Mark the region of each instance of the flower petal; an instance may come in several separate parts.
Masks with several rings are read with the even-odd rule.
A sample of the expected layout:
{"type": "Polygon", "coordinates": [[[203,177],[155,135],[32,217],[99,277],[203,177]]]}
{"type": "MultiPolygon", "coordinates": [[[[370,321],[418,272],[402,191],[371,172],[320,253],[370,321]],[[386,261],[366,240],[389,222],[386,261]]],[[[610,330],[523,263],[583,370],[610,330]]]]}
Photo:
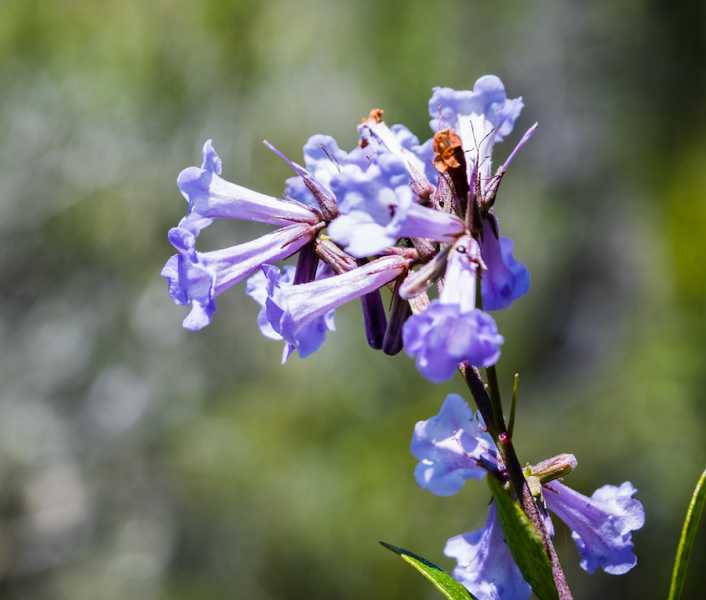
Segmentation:
{"type": "Polygon", "coordinates": [[[492,185],[492,170],[491,157],[494,144],[500,141],[513,130],[514,124],[524,105],[521,98],[508,99],[502,81],[497,76],[487,75],[477,79],[473,91],[457,91],[450,88],[434,88],[434,92],[429,102],[429,111],[432,118],[430,126],[436,132],[447,127],[455,128],[461,137],[466,158],[469,183],[477,176],[481,178],[481,185],[483,189],[492,185]]]}
{"type": "Polygon", "coordinates": [[[268,224],[285,226],[294,223],[317,223],[320,219],[318,213],[300,204],[277,199],[248,189],[224,180],[219,176],[221,162],[211,145],[210,139],[204,147],[204,161],[202,168],[190,167],[182,171],[178,177],[177,184],[180,190],[189,203],[189,214],[181,220],[179,227],[188,230],[195,236],[215,218],[229,218],[263,222],[268,224]]]}
{"type": "MultiPolygon", "coordinates": [[[[334,318],[335,311],[331,310],[323,316],[319,317],[310,323],[297,333],[297,345],[286,344],[282,359],[283,365],[294,350],[298,350],[301,358],[305,358],[319,349],[325,340],[326,331],[335,331],[334,318]]],[[[263,270],[248,278],[246,293],[258,302],[262,308],[258,316],[258,324],[263,335],[272,339],[279,340],[283,339],[281,335],[275,331],[267,318],[267,290],[270,280],[263,270]]],[[[296,268],[291,265],[284,266],[284,272],[277,275],[277,286],[292,286],[295,279],[296,268]]],[[[322,262],[317,271],[317,281],[331,276],[331,272],[322,262]]],[[[265,265],[264,269],[268,270],[277,268],[270,265],[265,265]]]]}
{"type": "Polygon", "coordinates": [[[532,589],[522,576],[504,539],[502,529],[496,515],[495,503],[490,506],[489,515],[485,526],[479,530],[449,539],[444,550],[446,556],[456,559],[458,564],[452,575],[480,600],[526,600],[532,593],[532,589]]]}
{"type": "Polygon", "coordinates": [[[572,535],[578,547],[581,558],[581,567],[589,573],[594,573],[598,567],[611,574],[624,574],[636,565],[637,559],[632,550],[631,531],[641,528],[644,524],[644,510],[641,503],[632,497],[637,491],[630,482],[624,482],[620,487],[609,485],[601,487],[589,498],[558,482],[554,481],[545,485],[546,490],[543,495],[549,509],[562,519],[573,531],[572,535]]]}
{"type": "Polygon", "coordinates": [[[416,363],[420,373],[435,384],[451,379],[460,363],[467,361],[472,365],[490,366],[496,363],[500,355],[499,347],[504,341],[503,337],[497,333],[497,327],[491,316],[477,309],[463,313],[456,304],[444,304],[437,300],[433,300],[425,313],[411,316],[404,325],[403,336],[405,351],[411,356],[416,356],[416,363]]]}
{"type": "Polygon", "coordinates": [[[181,228],[172,228],[169,233],[170,240],[180,253],[171,257],[162,271],[162,276],[169,281],[169,294],[177,304],[192,304],[192,311],[182,323],[185,328],[193,330],[201,329],[209,323],[216,308],[216,296],[252,273],[267,262],[273,262],[290,256],[311,240],[316,230],[307,224],[296,224],[278,230],[249,242],[220,250],[202,253],[195,251],[195,241],[193,233],[181,228]]]}
{"type": "MultiPolygon", "coordinates": [[[[371,162],[363,148],[357,147],[349,153],[340,149],[335,139],[330,136],[317,134],[309,138],[303,148],[303,152],[306,169],[306,173],[327,191],[331,192],[330,182],[332,177],[339,172],[341,166],[348,164],[354,164],[365,170],[371,162]]],[[[289,197],[318,209],[318,203],[306,186],[300,176],[295,176],[287,179],[285,193],[289,197]]]]}
{"type": "Polygon", "coordinates": [[[407,268],[409,260],[398,256],[391,256],[381,258],[344,274],[297,286],[281,286],[278,281],[279,269],[269,266],[263,267],[269,280],[267,306],[267,316],[274,329],[290,344],[295,345],[299,349],[297,333],[317,318],[322,316],[342,304],[378,289],[398,276],[407,268]]]}
{"type": "Polygon", "coordinates": [[[449,496],[458,492],[467,479],[482,479],[487,471],[477,463],[484,454],[490,461],[494,460],[495,451],[491,439],[473,418],[473,412],[464,399],[458,394],[448,394],[438,415],[416,424],[411,444],[411,453],[420,461],[415,470],[415,477],[420,487],[440,496],[449,496]]]}
{"type": "Polygon", "coordinates": [[[523,263],[515,259],[512,253],[514,243],[508,238],[502,237],[496,238],[488,219],[484,221],[483,236],[480,246],[482,254],[487,270],[483,272],[481,280],[481,291],[484,310],[498,310],[509,307],[511,303],[528,292],[530,285],[530,273],[523,263]]]}
{"type": "Polygon", "coordinates": [[[406,182],[406,172],[400,160],[391,154],[384,154],[365,171],[354,165],[343,167],[340,173],[334,176],[331,183],[342,215],[330,224],[329,233],[335,241],[345,246],[347,252],[357,257],[373,255],[394,244],[401,237],[425,238],[441,242],[452,241],[465,230],[465,224],[458,217],[422,206],[414,202],[414,195],[406,182]]]}

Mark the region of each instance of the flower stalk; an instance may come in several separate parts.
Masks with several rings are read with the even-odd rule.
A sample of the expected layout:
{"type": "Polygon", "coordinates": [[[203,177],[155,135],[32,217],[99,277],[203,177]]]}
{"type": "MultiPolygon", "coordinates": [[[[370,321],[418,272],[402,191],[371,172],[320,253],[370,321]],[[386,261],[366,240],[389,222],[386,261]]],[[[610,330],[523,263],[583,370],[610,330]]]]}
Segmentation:
{"type": "Polygon", "coordinates": [[[478,369],[462,364],[459,368],[494,441],[501,455],[521,507],[539,534],[551,563],[553,577],[561,600],[572,600],[572,596],[549,533],[523,472],[511,438],[508,434],[502,414],[502,407],[497,377],[494,367],[486,371],[492,371],[493,375],[488,377],[489,395],[485,388],[485,384],[478,369]],[[495,415],[500,415],[499,420],[495,415]]]}

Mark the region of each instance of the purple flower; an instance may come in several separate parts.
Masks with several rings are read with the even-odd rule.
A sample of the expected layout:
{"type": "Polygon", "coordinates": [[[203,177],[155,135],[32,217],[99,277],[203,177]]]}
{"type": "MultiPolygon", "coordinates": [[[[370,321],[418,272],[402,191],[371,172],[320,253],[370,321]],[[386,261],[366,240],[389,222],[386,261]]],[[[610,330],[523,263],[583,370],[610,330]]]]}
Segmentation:
{"type": "MultiPolygon", "coordinates": [[[[582,558],[581,567],[591,574],[600,566],[609,574],[624,574],[638,562],[632,550],[631,532],[644,525],[644,511],[641,503],[632,497],[637,492],[629,481],[618,487],[609,485],[599,488],[590,499],[555,480],[543,483],[543,496],[549,509],[569,526],[582,558]]],[[[413,455],[420,460],[414,473],[418,484],[438,495],[450,495],[458,491],[467,479],[482,479],[484,470],[500,475],[505,471],[497,456],[497,451],[489,437],[473,419],[473,415],[467,403],[459,396],[451,394],[446,399],[438,415],[416,425],[411,446],[413,455]]],[[[459,560],[453,575],[481,600],[525,600],[529,595],[529,588],[520,584],[522,578],[504,543],[493,505],[484,529],[449,539],[444,554],[459,560]]],[[[537,481],[571,471],[577,465],[573,455],[560,455],[531,468],[537,481]]],[[[553,524],[546,513],[544,517],[549,533],[553,536],[553,524]]]]}
{"type": "Polygon", "coordinates": [[[179,227],[189,231],[195,236],[215,218],[226,218],[256,221],[274,225],[286,226],[295,223],[306,223],[315,224],[321,220],[319,213],[299,203],[277,199],[226,181],[219,176],[221,172],[221,161],[208,139],[203,149],[203,163],[201,168],[190,167],[182,171],[178,177],[177,182],[179,189],[189,203],[189,212],[180,222],[179,227]]]}
{"type": "Polygon", "coordinates": [[[451,378],[460,364],[465,361],[478,366],[490,366],[496,363],[500,355],[499,347],[505,339],[497,332],[497,326],[491,316],[477,309],[462,313],[458,305],[444,304],[437,300],[433,300],[427,310],[422,314],[412,316],[405,324],[403,330],[404,350],[412,357],[416,356],[416,364],[421,374],[434,383],[440,383],[451,378]]]}
{"type": "Polygon", "coordinates": [[[524,579],[513,558],[496,515],[495,503],[492,503],[485,526],[479,530],[454,537],[448,540],[444,550],[444,555],[457,560],[457,565],[452,575],[480,600],[526,600],[532,593],[531,587],[524,579]]]}
{"type": "Polygon", "coordinates": [[[279,268],[268,265],[262,267],[268,279],[267,317],[273,328],[288,343],[300,350],[301,339],[298,334],[316,319],[325,315],[342,304],[376,290],[393,280],[408,268],[409,260],[399,256],[391,256],[378,259],[341,275],[300,285],[282,285],[279,280],[279,268]]]}
{"type": "MultiPolygon", "coordinates": [[[[356,165],[365,170],[371,164],[364,148],[356,147],[349,154],[340,149],[335,139],[330,136],[317,134],[311,137],[303,148],[303,152],[306,169],[299,169],[331,194],[331,178],[339,172],[341,167],[350,164],[356,165]]],[[[318,209],[319,205],[299,175],[286,179],[285,195],[298,201],[318,209]]]]}
{"type": "Polygon", "coordinates": [[[431,138],[421,146],[418,139],[409,129],[402,125],[394,125],[389,129],[384,122],[379,120],[379,114],[376,118],[365,119],[362,125],[358,128],[364,143],[371,143],[377,151],[390,152],[403,162],[411,180],[418,189],[433,191],[432,184],[437,185],[439,175],[433,164],[434,155],[431,138]]]}
{"type": "MultiPolygon", "coordinates": [[[[334,318],[335,311],[331,310],[324,315],[315,319],[296,334],[297,344],[285,344],[281,363],[284,364],[294,349],[297,348],[302,359],[318,350],[325,340],[326,331],[335,331],[334,318]]],[[[258,325],[263,335],[273,340],[283,340],[282,336],[276,332],[268,320],[266,304],[269,280],[263,271],[259,271],[248,279],[245,293],[255,300],[262,307],[258,315],[258,325]]],[[[291,265],[286,265],[283,272],[277,276],[277,285],[282,287],[291,286],[294,281],[296,268],[291,265]]],[[[321,280],[334,275],[333,271],[324,263],[320,263],[317,272],[316,280],[321,280]]]]}
{"type": "Polygon", "coordinates": [[[524,105],[521,98],[508,99],[502,81],[497,76],[487,75],[477,79],[473,91],[457,91],[450,88],[434,88],[434,92],[429,102],[429,112],[432,119],[430,126],[436,132],[447,127],[454,128],[460,136],[467,164],[468,181],[472,183],[475,177],[480,177],[481,189],[491,184],[492,170],[491,158],[494,144],[500,141],[513,130],[514,124],[524,105]]]}
{"type": "Polygon", "coordinates": [[[355,165],[345,166],[331,181],[332,188],[337,198],[341,215],[329,225],[329,234],[334,241],[345,246],[347,252],[359,258],[376,254],[393,245],[402,237],[423,238],[441,242],[451,242],[465,230],[465,224],[458,217],[416,204],[411,188],[407,185],[408,175],[404,165],[394,154],[387,153],[380,156],[366,171],[355,165]]]}
{"type": "Polygon", "coordinates": [[[480,246],[484,263],[488,270],[483,272],[481,280],[481,291],[484,310],[498,310],[509,307],[512,302],[528,292],[530,284],[530,274],[524,264],[514,258],[512,252],[514,243],[508,238],[495,236],[490,221],[485,219],[480,246]]]}
{"type": "Polygon", "coordinates": [[[637,491],[629,481],[619,486],[607,485],[600,488],[589,498],[556,481],[544,485],[548,489],[543,495],[549,509],[565,522],[572,530],[572,536],[578,547],[581,558],[581,567],[591,575],[599,567],[609,574],[617,575],[626,573],[636,565],[637,559],[632,550],[631,531],[639,529],[644,525],[645,515],[641,503],[632,497],[637,491]]]}
{"type": "Polygon", "coordinates": [[[495,322],[491,316],[475,307],[476,273],[480,259],[480,251],[474,239],[467,235],[459,239],[450,251],[444,284],[439,300],[433,300],[426,311],[409,318],[403,328],[404,350],[411,356],[416,356],[417,369],[430,381],[437,383],[451,379],[460,363],[467,361],[473,365],[489,366],[496,363],[500,355],[499,347],[505,340],[498,334],[495,322]]]}
{"type": "Polygon", "coordinates": [[[478,422],[474,420],[472,410],[459,394],[448,394],[438,415],[416,424],[411,444],[411,453],[420,461],[415,470],[415,477],[420,487],[440,496],[449,496],[458,492],[467,479],[482,479],[487,473],[486,468],[479,464],[482,458],[491,462],[496,462],[495,451],[490,436],[482,430],[478,422]]]}
{"type": "Polygon", "coordinates": [[[185,305],[191,303],[192,310],[182,323],[184,327],[191,330],[198,330],[209,324],[216,309],[216,296],[260,268],[263,263],[273,262],[291,256],[312,239],[316,232],[315,228],[308,224],[303,223],[287,226],[249,242],[220,250],[202,253],[195,250],[195,236],[191,231],[178,227],[171,229],[169,233],[170,242],[180,253],[170,258],[160,275],[169,281],[169,293],[176,304],[185,305]]]}

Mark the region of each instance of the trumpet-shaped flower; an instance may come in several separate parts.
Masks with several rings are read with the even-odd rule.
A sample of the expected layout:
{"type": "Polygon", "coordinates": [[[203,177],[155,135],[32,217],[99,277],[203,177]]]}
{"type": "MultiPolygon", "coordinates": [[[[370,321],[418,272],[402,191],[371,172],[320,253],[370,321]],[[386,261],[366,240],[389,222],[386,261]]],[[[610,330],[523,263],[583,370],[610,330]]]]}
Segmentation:
{"type": "Polygon", "coordinates": [[[490,436],[482,430],[478,421],[474,420],[472,410],[459,394],[448,394],[438,415],[416,424],[411,445],[411,453],[420,461],[415,470],[415,477],[419,486],[439,496],[449,496],[458,492],[467,479],[482,479],[487,472],[481,460],[497,462],[490,436]]]}
{"type": "Polygon", "coordinates": [[[607,573],[617,575],[626,573],[636,565],[637,559],[632,549],[631,531],[639,529],[644,525],[645,515],[641,503],[633,497],[637,491],[629,481],[619,486],[607,485],[600,488],[589,498],[556,481],[546,484],[547,491],[543,494],[548,507],[572,529],[572,537],[575,541],[581,557],[581,567],[589,573],[594,573],[599,566],[607,573]]]}
{"type": "Polygon", "coordinates": [[[477,79],[473,91],[459,91],[448,88],[434,88],[434,92],[429,102],[429,113],[432,118],[430,125],[433,131],[437,132],[448,127],[454,128],[461,137],[463,150],[466,158],[468,179],[471,183],[475,177],[480,177],[481,190],[491,183],[492,171],[491,158],[494,144],[500,141],[513,130],[514,124],[524,105],[521,98],[508,99],[502,81],[497,76],[487,75],[477,79]]]}
{"type": "Polygon", "coordinates": [[[433,164],[434,155],[431,139],[421,145],[417,137],[406,127],[398,124],[388,128],[386,124],[380,120],[380,115],[374,111],[369,119],[365,119],[358,129],[364,144],[371,144],[379,152],[389,152],[399,159],[407,170],[411,183],[420,191],[428,190],[433,192],[433,188],[438,182],[439,175],[433,164]]]}
{"type": "Polygon", "coordinates": [[[169,294],[177,305],[192,304],[192,310],[182,323],[184,327],[191,330],[198,330],[209,324],[216,309],[216,296],[260,268],[263,264],[283,259],[292,255],[312,239],[316,232],[315,228],[305,222],[282,228],[249,242],[220,250],[204,253],[195,251],[195,236],[191,231],[178,227],[171,229],[169,233],[170,242],[180,253],[170,258],[160,275],[169,281],[169,294]]]}
{"type": "Polygon", "coordinates": [[[378,259],[341,275],[300,285],[282,285],[279,279],[279,268],[266,264],[263,269],[268,279],[267,317],[273,328],[285,341],[299,349],[302,341],[299,335],[301,331],[316,319],[325,315],[338,306],[376,290],[393,280],[407,269],[410,261],[400,256],[391,256],[378,259]]]}
{"type": "Polygon", "coordinates": [[[460,363],[467,361],[473,365],[489,366],[496,363],[500,355],[499,347],[505,340],[498,334],[495,322],[489,314],[475,308],[476,272],[481,262],[479,244],[471,237],[467,235],[458,239],[449,253],[445,282],[439,299],[432,301],[427,310],[408,319],[403,328],[404,350],[411,356],[416,356],[417,369],[429,380],[436,383],[450,379],[460,363]]]}
{"type": "MultiPolygon", "coordinates": [[[[633,498],[636,490],[629,481],[617,486],[607,485],[598,489],[590,499],[555,480],[543,484],[543,496],[549,509],[571,529],[582,559],[581,567],[591,574],[599,567],[611,574],[624,574],[636,565],[637,560],[632,550],[631,532],[644,525],[644,511],[640,502],[633,498]]],[[[469,405],[460,397],[453,394],[447,397],[438,416],[416,424],[412,442],[412,452],[420,461],[414,473],[419,486],[439,495],[449,495],[458,491],[466,480],[483,478],[479,470],[503,472],[502,465],[498,463],[496,451],[487,434],[475,423],[469,405]]],[[[520,584],[521,576],[504,544],[493,506],[484,529],[450,539],[445,550],[446,555],[457,559],[458,564],[453,574],[480,600],[526,600],[530,593],[529,586],[520,584]]],[[[574,467],[577,463],[572,455],[561,455],[562,462],[574,467]]],[[[553,526],[546,516],[547,530],[553,535],[553,526]]]]}
{"type": "MultiPolygon", "coordinates": [[[[370,152],[358,146],[348,153],[340,149],[335,139],[330,136],[317,134],[309,138],[303,149],[304,161],[307,168],[300,170],[331,194],[331,180],[345,165],[356,165],[362,169],[367,169],[371,161],[370,152]]],[[[318,209],[318,203],[305,184],[301,176],[294,176],[286,180],[285,195],[298,201],[318,209]]]]}
{"type": "Polygon", "coordinates": [[[180,228],[187,230],[196,236],[216,218],[226,218],[256,221],[274,225],[286,226],[295,223],[318,223],[321,218],[317,212],[300,203],[282,200],[259,193],[229,182],[220,177],[222,164],[209,139],[203,147],[203,163],[201,168],[189,167],[181,172],[177,180],[178,187],[189,204],[189,211],[179,224],[180,228]]]}
{"type": "MultiPolygon", "coordinates": [[[[286,344],[283,352],[282,363],[286,362],[294,349],[297,348],[302,359],[317,351],[324,342],[327,331],[335,331],[334,318],[335,311],[331,310],[324,315],[315,319],[296,334],[298,342],[296,345],[286,344]]],[[[263,271],[259,271],[248,279],[245,293],[255,300],[262,307],[258,315],[257,321],[261,332],[264,336],[274,340],[283,340],[282,336],[274,330],[267,318],[267,310],[266,305],[269,280],[263,271]]],[[[286,265],[282,273],[277,276],[277,285],[284,287],[293,285],[294,281],[296,268],[292,265],[286,265]]],[[[317,272],[316,280],[321,280],[334,275],[333,271],[324,263],[320,263],[317,272]]]]}
{"type": "Polygon", "coordinates": [[[444,549],[444,554],[458,561],[452,575],[480,600],[526,600],[532,593],[532,588],[524,579],[512,556],[496,514],[495,502],[490,507],[488,518],[484,527],[479,530],[454,537],[449,539],[444,549]]]}
{"type": "Polygon", "coordinates": [[[482,273],[481,284],[481,291],[484,310],[497,310],[509,307],[512,302],[528,292],[530,284],[530,274],[524,264],[514,258],[513,253],[513,242],[509,238],[496,236],[488,218],[484,222],[482,241],[480,245],[483,260],[488,269],[482,273]]]}
{"type": "Polygon", "coordinates": [[[356,257],[373,255],[395,244],[400,237],[425,238],[440,242],[451,242],[465,230],[464,222],[454,215],[434,210],[416,203],[411,189],[408,184],[408,173],[402,161],[390,152],[379,156],[375,163],[366,170],[354,165],[345,166],[331,181],[332,188],[337,198],[341,215],[330,224],[329,233],[333,240],[345,246],[346,251],[356,257]]]}

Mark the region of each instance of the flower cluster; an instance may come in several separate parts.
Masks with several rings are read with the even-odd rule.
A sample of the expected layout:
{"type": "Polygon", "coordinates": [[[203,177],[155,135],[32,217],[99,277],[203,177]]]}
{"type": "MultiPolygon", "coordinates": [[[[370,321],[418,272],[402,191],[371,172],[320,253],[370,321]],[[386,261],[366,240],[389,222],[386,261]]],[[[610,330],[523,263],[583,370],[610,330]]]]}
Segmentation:
{"type": "MultiPolygon", "coordinates": [[[[581,558],[581,568],[593,574],[599,566],[609,574],[624,574],[636,565],[637,560],[632,550],[631,531],[641,528],[645,522],[642,504],[632,497],[637,491],[629,481],[617,486],[607,485],[600,488],[589,498],[562,484],[558,479],[574,469],[577,463],[572,455],[561,455],[528,469],[528,481],[543,501],[543,507],[549,509],[570,528],[581,558]]],[[[446,399],[438,415],[416,425],[411,445],[412,454],[420,461],[415,471],[416,480],[421,487],[441,496],[456,494],[468,479],[482,479],[486,474],[506,480],[506,471],[493,442],[461,396],[451,393],[446,399]]],[[[480,530],[450,538],[443,553],[458,561],[453,576],[480,600],[526,600],[532,593],[531,587],[523,578],[510,553],[496,514],[495,507],[492,503],[486,523],[480,530]]],[[[545,509],[544,521],[549,533],[554,535],[551,519],[545,509]]]]}
{"type": "Polygon", "coordinates": [[[529,290],[529,272],[513,255],[513,243],[500,235],[494,207],[500,181],[518,149],[529,139],[536,126],[530,129],[494,175],[491,162],[493,146],[511,132],[523,105],[521,98],[508,99],[502,82],[496,76],[483,76],[470,92],[435,87],[429,106],[433,136],[422,145],[405,126],[386,126],[380,110],[373,110],[359,127],[360,144],[347,154],[330,136],[314,135],[304,147],[304,167],[286,159],[297,175],[287,180],[283,199],[266,196],[221,179],[221,161],[209,141],[203,146],[203,166],[187,168],[178,176],[177,185],[189,204],[188,213],[168,235],[177,252],[161,271],[169,283],[169,293],[176,303],[192,307],[182,325],[194,331],[209,324],[216,310],[216,296],[248,276],[247,293],[263,307],[257,321],[264,336],[285,341],[283,361],[295,350],[304,358],[319,349],[332,325],[334,308],[359,297],[361,301],[368,343],[390,355],[405,349],[424,376],[435,383],[449,379],[461,363],[490,366],[498,360],[503,339],[487,310],[504,309],[529,290]],[[216,217],[262,222],[278,228],[253,241],[212,252],[196,251],[196,238],[216,217]],[[393,293],[388,316],[379,290],[388,285],[393,293]],[[297,264],[280,269],[273,264],[298,254],[297,264]],[[439,298],[430,299],[428,293],[436,284],[439,298]]]}

